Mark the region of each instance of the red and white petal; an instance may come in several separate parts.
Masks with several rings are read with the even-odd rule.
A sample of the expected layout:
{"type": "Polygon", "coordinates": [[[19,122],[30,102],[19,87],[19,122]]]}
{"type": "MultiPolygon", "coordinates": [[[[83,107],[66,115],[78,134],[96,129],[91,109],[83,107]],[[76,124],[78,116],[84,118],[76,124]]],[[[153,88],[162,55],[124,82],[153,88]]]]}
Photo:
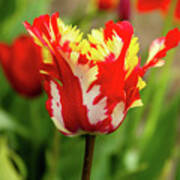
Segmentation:
{"type": "Polygon", "coordinates": [[[148,69],[152,67],[156,67],[160,66],[164,64],[164,61],[161,59],[166,56],[167,51],[175,47],[179,44],[180,38],[180,31],[176,28],[168,32],[166,36],[164,37],[159,38],[154,41],[150,47],[149,54],[147,61],[143,67],[142,68],[141,76],[143,76],[148,69]]]}
{"type": "Polygon", "coordinates": [[[151,45],[149,51],[149,53],[148,58],[146,63],[148,63],[155,57],[158,52],[165,48],[164,41],[165,43],[165,38],[159,38],[155,40],[154,40],[151,45]]]}
{"type": "Polygon", "coordinates": [[[51,118],[58,129],[60,131],[64,134],[68,135],[72,135],[72,132],[71,132],[67,129],[65,127],[64,121],[62,113],[62,107],[61,100],[60,89],[58,88],[58,84],[53,81],[50,81],[48,85],[49,87],[49,94],[50,98],[47,102],[47,108],[50,112],[51,118]]]}
{"type": "Polygon", "coordinates": [[[35,19],[33,24],[32,27],[29,23],[25,22],[24,24],[26,28],[30,34],[34,39],[35,43],[41,46],[45,46],[46,47],[53,53],[55,53],[54,51],[59,49],[62,50],[68,54],[70,49],[69,44],[74,43],[79,43],[81,39],[83,34],[75,27],[70,26],[66,26],[59,17],[59,15],[58,13],[54,13],[51,17],[48,15],[41,16],[35,19]]]}
{"type": "Polygon", "coordinates": [[[127,49],[128,48],[134,31],[133,32],[133,28],[132,26],[128,21],[124,21],[116,23],[116,24],[112,21],[108,21],[106,24],[106,25],[104,29],[104,36],[105,40],[112,39],[114,35],[116,35],[121,39],[123,43],[123,47],[121,51],[121,56],[124,57],[126,53],[127,49]]]}
{"type": "Polygon", "coordinates": [[[107,117],[107,97],[105,97],[96,103],[94,103],[94,100],[101,94],[100,90],[100,86],[96,85],[95,85],[87,92],[83,93],[83,104],[86,105],[88,113],[87,115],[90,123],[92,125],[96,125],[97,123],[102,121],[106,119],[107,117]]]}
{"type": "Polygon", "coordinates": [[[91,125],[94,125],[100,121],[102,121],[106,118],[107,118],[106,112],[107,110],[105,109],[107,105],[106,99],[108,99],[105,97],[97,103],[94,103],[95,99],[101,94],[100,90],[100,86],[96,85],[94,85],[91,89],[90,86],[96,81],[98,72],[98,68],[96,65],[92,66],[91,67],[89,63],[84,64],[78,63],[78,61],[79,57],[77,53],[73,52],[71,54],[71,61],[68,61],[69,66],[70,66],[72,71],[74,75],[78,78],[81,89],[83,102],[82,102],[85,107],[86,105],[87,110],[87,114],[88,120],[91,125]]]}

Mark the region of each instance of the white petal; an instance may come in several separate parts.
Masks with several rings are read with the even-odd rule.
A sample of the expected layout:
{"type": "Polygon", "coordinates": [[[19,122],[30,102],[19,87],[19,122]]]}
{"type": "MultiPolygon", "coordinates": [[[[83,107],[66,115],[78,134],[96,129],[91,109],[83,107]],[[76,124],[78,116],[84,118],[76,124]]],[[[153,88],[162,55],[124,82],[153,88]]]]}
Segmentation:
{"type": "Polygon", "coordinates": [[[125,114],[124,115],[125,104],[122,102],[121,102],[117,104],[113,111],[112,116],[112,122],[111,122],[115,129],[119,124],[120,124],[123,119],[125,114]]]}
{"type": "Polygon", "coordinates": [[[65,133],[72,133],[70,132],[65,128],[63,120],[62,111],[61,98],[59,91],[56,84],[52,81],[50,81],[50,92],[52,97],[51,101],[52,107],[51,105],[52,111],[52,117],[51,117],[54,123],[59,130],[65,133]]]}

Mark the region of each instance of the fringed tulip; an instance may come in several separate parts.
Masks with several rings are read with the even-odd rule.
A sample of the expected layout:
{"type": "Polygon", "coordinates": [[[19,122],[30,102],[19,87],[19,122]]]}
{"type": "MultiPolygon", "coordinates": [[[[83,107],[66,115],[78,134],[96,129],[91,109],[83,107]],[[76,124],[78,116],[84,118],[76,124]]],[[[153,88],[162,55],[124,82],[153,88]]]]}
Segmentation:
{"type": "Polygon", "coordinates": [[[39,48],[28,35],[22,35],[16,39],[12,45],[8,45],[4,43],[0,43],[0,62],[2,66],[4,72],[12,87],[20,94],[26,97],[32,98],[38,95],[42,92],[41,81],[41,77],[39,71],[40,61],[42,61],[40,46],[39,48]]]}
{"type": "Polygon", "coordinates": [[[138,38],[134,36],[133,28],[131,24],[126,21],[115,23],[112,21],[107,22],[105,28],[99,30],[93,29],[91,33],[87,35],[87,38],[83,39],[83,34],[75,27],[65,25],[59,17],[58,12],[50,16],[46,14],[35,19],[33,25],[25,22],[25,27],[38,45],[42,47],[45,55],[42,66],[41,73],[44,78],[44,86],[48,96],[46,107],[52,119],[59,131],[68,136],[84,134],[106,134],[115,131],[123,122],[129,109],[138,106],[142,106],[139,91],[145,87],[145,81],[142,79],[148,68],[160,66],[164,64],[163,58],[168,50],[178,45],[180,38],[180,33],[178,29],[170,30],[166,36],[155,40],[150,47],[148,59],[144,66],[141,67],[138,55],[139,47],[138,38]]]}

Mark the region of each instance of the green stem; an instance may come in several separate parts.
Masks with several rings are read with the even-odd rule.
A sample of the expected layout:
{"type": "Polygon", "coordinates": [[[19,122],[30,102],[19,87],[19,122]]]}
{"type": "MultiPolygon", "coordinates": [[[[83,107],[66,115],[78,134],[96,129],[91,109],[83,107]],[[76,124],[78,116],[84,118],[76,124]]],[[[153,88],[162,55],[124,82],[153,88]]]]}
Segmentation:
{"type": "Polygon", "coordinates": [[[57,171],[59,156],[60,139],[60,135],[59,131],[55,130],[54,134],[53,145],[52,150],[52,154],[50,168],[50,179],[54,180],[55,178],[56,180],[57,171]]]}
{"type": "Polygon", "coordinates": [[[39,128],[37,123],[37,119],[40,120],[37,117],[36,111],[37,113],[37,107],[35,103],[37,103],[37,101],[35,100],[29,100],[29,111],[31,130],[33,132],[31,136],[31,157],[30,172],[30,176],[32,180],[33,180],[37,179],[38,173],[38,166],[37,164],[38,160],[38,156],[40,147],[40,143],[38,134],[37,131],[38,133],[38,128],[39,128]]]}
{"type": "Polygon", "coordinates": [[[82,180],[90,180],[91,170],[93,158],[94,147],[95,141],[95,136],[91,135],[86,135],[85,138],[86,138],[85,153],[84,158],[84,162],[82,174],[82,180]]]}
{"type": "Polygon", "coordinates": [[[31,166],[30,173],[30,177],[32,180],[36,180],[38,175],[38,168],[37,164],[39,151],[39,146],[36,144],[32,144],[31,157],[31,166]]]}

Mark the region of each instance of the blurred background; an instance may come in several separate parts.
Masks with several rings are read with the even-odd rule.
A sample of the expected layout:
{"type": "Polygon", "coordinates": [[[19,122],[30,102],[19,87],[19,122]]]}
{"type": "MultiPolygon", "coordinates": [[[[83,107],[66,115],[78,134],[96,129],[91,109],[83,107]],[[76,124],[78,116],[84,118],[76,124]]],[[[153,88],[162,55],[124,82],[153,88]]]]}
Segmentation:
{"type": "MultiPolygon", "coordinates": [[[[156,179],[161,180],[180,180],[180,91],[180,55],[179,48],[170,52],[166,58],[167,62],[163,68],[159,69],[154,69],[146,76],[147,86],[141,93],[144,106],[130,110],[122,126],[115,132],[109,135],[98,136],[95,148],[95,153],[92,171],[92,180],[152,180],[156,179]]],[[[19,180],[23,179],[34,180],[38,179],[49,180],[76,180],[80,179],[84,152],[84,141],[83,137],[79,137],[71,138],[61,135],[54,126],[45,108],[46,94],[42,93],[38,96],[32,98],[26,97],[14,90],[4,72],[3,65],[0,69],[0,180],[19,180]]],[[[26,20],[32,23],[34,18],[40,15],[58,11],[61,17],[66,23],[77,24],[85,33],[89,32],[91,28],[98,28],[103,27],[106,21],[112,19],[116,22],[119,18],[119,9],[101,10],[96,7],[96,1],[86,0],[0,0],[0,42],[12,45],[14,41],[18,36],[26,33],[23,23],[26,20]]],[[[179,26],[179,24],[167,23],[167,18],[158,11],[146,14],[139,14],[136,9],[135,5],[135,1],[131,0],[131,5],[130,20],[134,27],[136,36],[139,37],[142,61],[146,60],[149,46],[154,39],[160,37],[175,26],[179,26]]],[[[13,61],[9,64],[14,67],[13,61]]]]}

